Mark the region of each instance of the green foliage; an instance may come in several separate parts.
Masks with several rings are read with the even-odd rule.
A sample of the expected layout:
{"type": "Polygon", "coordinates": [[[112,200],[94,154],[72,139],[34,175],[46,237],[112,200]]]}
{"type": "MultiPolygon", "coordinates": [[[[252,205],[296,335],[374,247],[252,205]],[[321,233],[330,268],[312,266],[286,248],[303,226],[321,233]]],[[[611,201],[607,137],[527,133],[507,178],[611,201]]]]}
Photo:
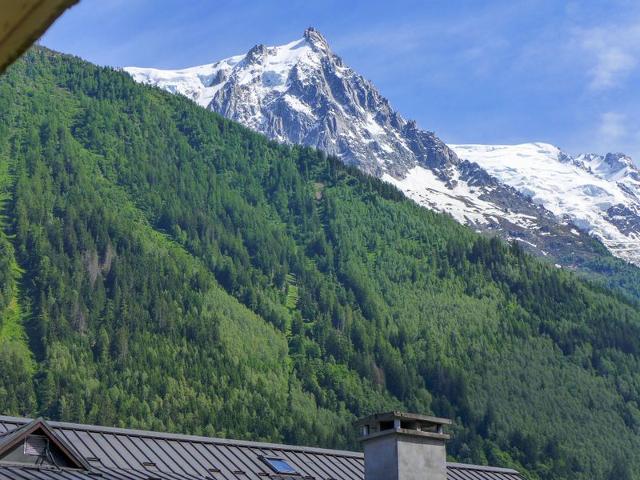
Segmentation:
{"type": "Polygon", "coordinates": [[[21,302],[19,287],[23,271],[18,267],[13,246],[7,234],[11,229],[9,212],[11,208],[10,202],[14,179],[11,171],[14,164],[5,156],[6,146],[0,143],[0,337],[0,411],[17,415],[32,412],[35,407],[35,395],[32,376],[35,368],[23,323],[25,316],[21,302]]]}
{"type": "Polygon", "coordinates": [[[15,298],[30,308],[23,322],[36,363],[33,371],[25,366],[24,356],[0,349],[0,365],[18,372],[0,382],[0,408],[83,422],[340,447],[356,448],[352,420],[374,411],[396,408],[448,416],[456,421],[449,451],[455,460],[515,466],[534,479],[603,479],[640,472],[636,451],[640,445],[640,312],[633,301],[531,258],[517,246],[478,236],[445,216],[417,207],[394,188],[310,149],[277,145],[182,98],[136,84],[125,74],[36,48],[0,79],[0,161],[13,169],[0,273],[2,299],[15,298]],[[611,463],[617,454],[628,460],[620,468],[611,463]],[[13,265],[23,268],[19,277],[9,275],[13,265]]]}
{"type": "Polygon", "coordinates": [[[295,276],[289,272],[286,277],[286,295],[285,306],[290,310],[295,310],[298,302],[299,297],[298,288],[296,284],[295,276]]]}

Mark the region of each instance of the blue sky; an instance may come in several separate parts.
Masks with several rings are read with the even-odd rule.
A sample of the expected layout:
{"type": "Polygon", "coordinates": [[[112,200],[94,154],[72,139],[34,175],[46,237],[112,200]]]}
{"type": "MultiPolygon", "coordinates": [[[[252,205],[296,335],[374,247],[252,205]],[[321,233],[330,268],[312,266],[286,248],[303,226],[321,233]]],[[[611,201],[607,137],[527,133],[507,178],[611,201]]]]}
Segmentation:
{"type": "Polygon", "coordinates": [[[253,0],[84,0],[58,20],[41,41],[45,46],[104,65],[173,68],[209,63],[231,55],[244,53],[256,43],[283,44],[300,37],[307,26],[314,26],[322,32],[333,49],[345,62],[371,81],[404,117],[415,119],[421,127],[434,131],[448,143],[509,143],[543,141],[555,144],[572,153],[622,151],[640,159],[640,2],[635,0],[581,1],[541,0],[444,0],[440,1],[384,0],[253,0]]]}

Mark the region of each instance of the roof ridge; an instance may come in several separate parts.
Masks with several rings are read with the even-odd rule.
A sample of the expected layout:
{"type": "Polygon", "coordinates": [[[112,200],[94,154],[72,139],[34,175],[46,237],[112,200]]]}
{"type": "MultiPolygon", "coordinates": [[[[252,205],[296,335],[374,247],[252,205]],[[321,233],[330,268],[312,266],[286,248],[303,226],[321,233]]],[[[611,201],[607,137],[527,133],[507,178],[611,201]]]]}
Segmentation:
{"type": "MultiPolygon", "coordinates": [[[[308,446],[292,445],[280,443],[262,442],[214,437],[210,437],[178,433],[164,432],[94,425],[55,421],[47,421],[48,425],[56,429],[69,430],[77,430],[102,433],[108,433],[149,438],[159,438],[169,440],[179,440],[195,442],[220,444],[251,448],[264,448],[274,450],[278,450],[299,451],[309,453],[330,454],[335,456],[339,456],[357,458],[363,458],[364,454],[361,452],[308,446]]],[[[20,417],[0,416],[0,423],[4,422],[21,423],[30,423],[32,419],[20,417]]]]}

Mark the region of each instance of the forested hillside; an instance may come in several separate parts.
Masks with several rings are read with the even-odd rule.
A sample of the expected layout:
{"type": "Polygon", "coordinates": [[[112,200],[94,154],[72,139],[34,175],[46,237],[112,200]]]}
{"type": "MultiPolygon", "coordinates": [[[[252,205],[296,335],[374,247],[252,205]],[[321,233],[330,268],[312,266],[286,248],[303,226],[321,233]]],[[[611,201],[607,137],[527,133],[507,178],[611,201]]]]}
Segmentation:
{"type": "Polygon", "coordinates": [[[626,479],[640,474],[640,309],[627,299],[525,255],[519,247],[481,237],[447,217],[416,206],[395,189],[310,149],[282,147],[178,96],[135,84],[127,75],[37,47],[0,78],[0,189],[2,232],[0,236],[0,411],[5,414],[38,415],[64,420],[357,449],[352,420],[374,411],[396,408],[451,417],[456,421],[448,451],[455,460],[519,467],[533,479],[626,479]]]}

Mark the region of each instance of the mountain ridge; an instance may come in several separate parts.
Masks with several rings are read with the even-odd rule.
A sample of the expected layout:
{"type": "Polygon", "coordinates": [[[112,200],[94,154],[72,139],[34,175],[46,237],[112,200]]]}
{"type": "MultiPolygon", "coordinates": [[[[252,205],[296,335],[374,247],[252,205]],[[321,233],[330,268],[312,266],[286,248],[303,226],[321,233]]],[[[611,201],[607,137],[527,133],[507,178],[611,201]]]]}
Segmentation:
{"type": "MultiPolygon", "coordinates": [[[[341,158],[344,162],[393,183],[422,206],[451,214],[457,220],[478,230],[520,242],[526,249],[565,267],[580,268],[602,250],[591,241],[591,235],[606,246],[613,254],[633,263],[640,263],[640,254],[627,247],[629,241],[640,244],[640,218],[634,204],[625,203],[613,205],[607,222],[585,224],[579,216],[566,215],[544,203],[532,201],[528,190],[509,184],[476,162],[462,158],[433,133],[419,128],[415,121],[404,119],[377,90],[372,83],[347,66],[331,49],[326,39],[316,29],[308,28],[302,38],[281,46],[255,45],[247,54],[234,56],[215,63],[175,71],[128,67],[124,68],[135,80],[187,96],[203,107],[213,110],[277,141],[314,147],[341,158]],[[598,231],[599,227],[628,229],[620,235],[598,231]]],[[[581,162],[595,156],[583,155],[581,162]]]]}

